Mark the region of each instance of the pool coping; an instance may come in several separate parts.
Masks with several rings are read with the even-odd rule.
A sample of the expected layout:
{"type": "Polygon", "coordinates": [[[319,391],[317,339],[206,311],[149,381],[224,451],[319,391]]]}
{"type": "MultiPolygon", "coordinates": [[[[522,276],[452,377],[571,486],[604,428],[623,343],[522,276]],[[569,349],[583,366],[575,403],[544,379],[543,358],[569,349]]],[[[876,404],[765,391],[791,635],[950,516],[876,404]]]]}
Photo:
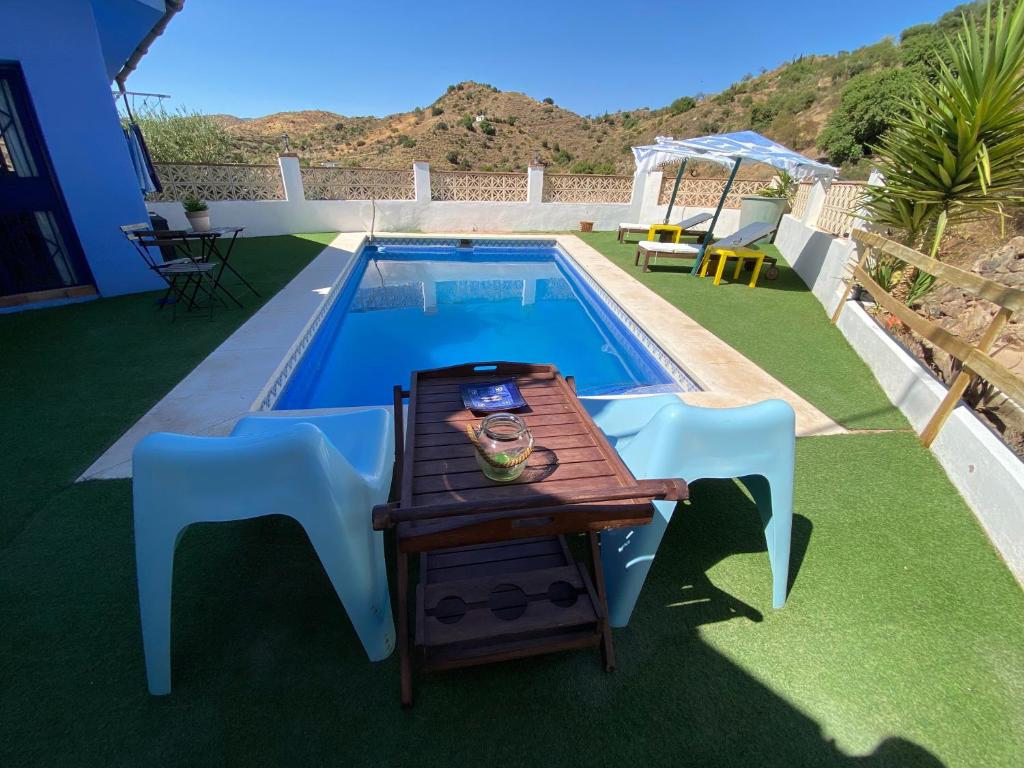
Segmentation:
{"type": "MultiPolygon", "coordinates": [[[[146,435],[159,430],[198,435],[226,435],[239,418],[262,408],[269,398],[276,398],[321,323],[338,292],[334,288],[347,277],[369,233],[340,233],[296,276],[133,425],[79,477],[78,481],[131,477],[131,450],[146,435]]],[[[419,240],[451,238],[495,241],[555,241],[583,275],[594,281],[669,357],[704,389],[699,392],[679,392],[684,402],[705,407],[726,407],[747,404],[770,398],[786,399],[796,410],[798,436],[840,434],[846,431],[823,413],[575,236],[546,234],[402,233],[388,233],[379,237],[419,240]]]]}

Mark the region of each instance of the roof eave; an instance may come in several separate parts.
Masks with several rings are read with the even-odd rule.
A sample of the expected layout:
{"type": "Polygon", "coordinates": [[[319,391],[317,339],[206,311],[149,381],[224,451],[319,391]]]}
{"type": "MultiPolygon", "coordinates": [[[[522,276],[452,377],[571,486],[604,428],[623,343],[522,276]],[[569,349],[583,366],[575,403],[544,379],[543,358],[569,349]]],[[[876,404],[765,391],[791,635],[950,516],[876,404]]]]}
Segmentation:
{"type": "Polygon", "coordinates": [[[184,0],[165,0],[165,12],[136,48],[117,74],[114,79],[119,89],[124,91],[124,84],[129,75],[134,71],[153,43],[164,31],[174,16],[183,9],[184,0]]]}

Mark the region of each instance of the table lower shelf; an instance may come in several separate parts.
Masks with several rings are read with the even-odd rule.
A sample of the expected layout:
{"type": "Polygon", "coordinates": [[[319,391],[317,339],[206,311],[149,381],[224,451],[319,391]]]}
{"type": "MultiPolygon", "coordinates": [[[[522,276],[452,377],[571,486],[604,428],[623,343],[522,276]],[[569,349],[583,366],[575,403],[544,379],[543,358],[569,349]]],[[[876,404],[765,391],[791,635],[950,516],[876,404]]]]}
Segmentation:
{"type": "Polygon", "coordinates": [[[453,668],[598,645],[602,641],[601,621],[605,614],[585,566],[574,561],[563,537],[558,536],[433,551],[421,557],[421,579],[416,598],[416,644],[423,652],[425,669],[453,668]]]}

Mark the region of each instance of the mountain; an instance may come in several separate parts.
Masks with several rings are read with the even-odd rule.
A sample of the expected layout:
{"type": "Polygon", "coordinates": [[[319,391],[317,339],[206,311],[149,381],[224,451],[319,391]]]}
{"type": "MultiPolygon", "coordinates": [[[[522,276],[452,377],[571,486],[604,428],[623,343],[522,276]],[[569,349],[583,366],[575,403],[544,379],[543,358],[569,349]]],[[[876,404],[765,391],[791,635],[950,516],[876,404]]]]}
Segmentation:
{"type": "Polygon", "coordinates": [[[682,95],[666,107],[615,112],[599,116],[581,116],[552,102],[470,81],[453,84],[433,104],[385,117],[349,117],[326,111],[284,112],[247,120],[220,114],[215,120],[230,137],[233,161],[270,162],[284,148],[283,134],[304,163],[406,169],[415,160],[426,160],[439,169],[522,170],[535,159],[557,172],[631,173],[633,168],[630,146],[651,142],[656,135],[688,136],[752,129],[808,155],[845,163],[846,178],[865,174],[866,166],[858,160],[886,126],[886,121],[917,77],[925,77],[942,56],[943,34],[956,30],[963,10],[985,8],[977,1],[947,13],[934,24],[923,24],[903,31],[898,42],[892,38],[846,53],[800,57],[770,71],[748,75],[718,94],[682,95]]]}

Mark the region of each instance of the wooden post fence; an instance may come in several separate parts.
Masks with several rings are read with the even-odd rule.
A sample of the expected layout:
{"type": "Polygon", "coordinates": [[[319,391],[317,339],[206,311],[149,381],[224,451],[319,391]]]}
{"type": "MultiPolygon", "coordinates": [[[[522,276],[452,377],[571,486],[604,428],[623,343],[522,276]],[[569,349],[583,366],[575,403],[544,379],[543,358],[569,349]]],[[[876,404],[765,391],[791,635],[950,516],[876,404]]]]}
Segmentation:
{"type": "Polygon", "coordinates": [[[833,325],[837,322],[855,282],[866,288],[876,302],[927,341],[959,361],[963,368],[950,386],[946,395],[920,435],[925,446],[930,446],[974,377],[987,381],[1020,406],[1024,407],[1024,380],[987,354],[1014,313],[1024,310],[1024,292],[995,282],[938,261],[875,233],[855,229],[851,235],[860,247],[861,256],[847,279],[841,300],[832,317],[833,325]],[[892,256],[958,288],[998,305],[999,310],[976,344],[970,344],[917,313],[889,294],[867,273],[865,263],[873,251],[892,256]]]}

